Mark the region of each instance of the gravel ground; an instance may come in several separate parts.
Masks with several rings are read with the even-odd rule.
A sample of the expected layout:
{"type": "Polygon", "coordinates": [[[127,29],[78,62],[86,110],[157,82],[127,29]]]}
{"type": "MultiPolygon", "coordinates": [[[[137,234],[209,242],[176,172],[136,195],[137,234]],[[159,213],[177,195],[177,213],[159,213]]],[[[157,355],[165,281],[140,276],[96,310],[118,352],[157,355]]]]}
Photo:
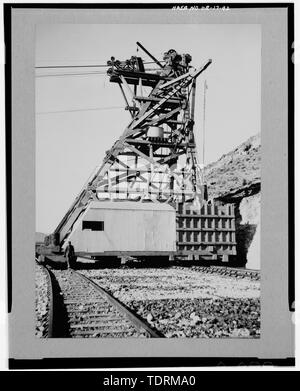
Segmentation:
{"type": "Polygon", "coordinates": [[[48,321],[49,299],[47,294],[48,290],[48,283],[46,274],[41,266],[35,264],[35,304],[36,324],[35,333],[36,337],[42,338],[47,337],[48,327],[48,321]]]}
{"type": "Polygon", "coordinates": [[[151,326],[159,330],[167,337],[211,337],[256,338],[260,336],[260,281],[254,281],[249,278],[238,279],[217,274],[209,274],[189,269],[168,268],[162,269],[155,268],[151,269],[119,269],[86,270],[81,272],[109,291],[117,298],[131,308],[147,321],[151,326]]]}
{"type": "Polygon", "coordinates": [[[170,299],[142,301],[133,301],[127,304],[141,316],[147,320],[149,324],[160,331],[167,337],[204,337],[208,338],[212,337],[216,338],[225,337],[259,337],[260,332],[259,309],[259,301],[256,299],[246,299],[242,300],[236,299],[223,298],[221,299],[170,299]]]}

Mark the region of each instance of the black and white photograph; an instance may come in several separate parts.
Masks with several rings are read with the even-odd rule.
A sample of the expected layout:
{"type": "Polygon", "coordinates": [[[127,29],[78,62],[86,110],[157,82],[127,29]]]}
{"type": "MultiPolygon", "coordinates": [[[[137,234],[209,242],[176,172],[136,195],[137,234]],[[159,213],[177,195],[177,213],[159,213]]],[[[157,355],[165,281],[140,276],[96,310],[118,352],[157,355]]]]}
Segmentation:
{"type": "Polygon", "coordinates": [[[5,67],[7,178],[7,246],[9,365],[12,369],[168,367],[269,365],[295,366],[295,333],[294,166],[294,62],[298,59],[294,37],[294,6],[288,3],[152,4],[139,4],[40,4],[5,6],[5,67]]]}
{"type": "Polygon", "coordinates": [[[48,24],[36,26],[35,78],[36,95],[36,336],[40,338],[260,338],[260,161],[261,26],[256,24],[196,25],[149,24],[97,25],[48,24]]]}

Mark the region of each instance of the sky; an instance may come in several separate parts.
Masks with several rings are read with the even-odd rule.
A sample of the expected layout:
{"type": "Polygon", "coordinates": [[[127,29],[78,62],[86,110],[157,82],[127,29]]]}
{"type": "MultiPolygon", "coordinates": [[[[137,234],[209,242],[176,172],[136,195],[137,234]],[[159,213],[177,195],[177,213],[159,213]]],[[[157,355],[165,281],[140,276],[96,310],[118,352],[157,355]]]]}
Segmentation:
{"type": "Polygon", "coordinates": [[[191,65],[197,68],[210,58],[213,62],[197,80],[196,109],[194,130],[200,164],[203,160],[203,101],[204,81],[207,81],[205,120],[205,164],[215,161],[256,133],[260,132],[261,84],[261,34],[260,25],[252,24],[213,24],[207,25],[186,24],[108,25],[54,24],[50,25],[38,25],[36,29],[36,67],[53,66],[72,66],[72,68],[36,68],[36,232],[52,233],[96,167],[101,164],[106,152],[120,136],[130,121],[129,113],[124,110],[124,101],[117,84],[109,82],[105,67],[75,68],[84,65],[105,65],[112,55],[121,61],[137,54],[147,61],[151,61],[143,51],[137,51],[136,41],[141,42],[157,59],[162,59],[164,52],[172,48],[179,53],[189,53],[192,57],[191,65]]]}

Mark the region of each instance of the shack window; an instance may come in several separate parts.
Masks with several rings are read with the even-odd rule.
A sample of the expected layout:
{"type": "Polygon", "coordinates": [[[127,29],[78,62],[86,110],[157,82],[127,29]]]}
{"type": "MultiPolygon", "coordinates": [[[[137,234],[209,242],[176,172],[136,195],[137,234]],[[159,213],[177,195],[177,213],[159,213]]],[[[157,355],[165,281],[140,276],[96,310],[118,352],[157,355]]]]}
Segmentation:
{"type": "Polygon", "coordinates": [[[102,231],[104,231],[104,221],[82,221],[82,230],[102,231]]]}

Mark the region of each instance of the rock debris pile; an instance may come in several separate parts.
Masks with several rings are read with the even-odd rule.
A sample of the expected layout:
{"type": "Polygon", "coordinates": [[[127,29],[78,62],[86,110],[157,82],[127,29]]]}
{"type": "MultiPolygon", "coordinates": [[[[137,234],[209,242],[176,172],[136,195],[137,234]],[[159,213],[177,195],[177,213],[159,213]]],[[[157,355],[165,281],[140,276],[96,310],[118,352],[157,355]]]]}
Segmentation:
{"type": "Polygon", "coordinates": [[[108,269],[83,271],[87,276],[106,289],[140,316],[147,321],[149,325],[163,333],[167,337],[187,337],[222,338],[227,337],[236,338],[256,338],[260,336],[260,284],[258,280],[253,280],[249,277],[239,279],[226,275],[220,275],[216,273],[208,274],[199,270],[175,267],[162,269],[158,268],[148,269],[108,269]]]}
{"type": "Polygon", "coordinates": [[[42,338],[47,337],[48,331],[48,314],[49,309],[48,282],[47,276],[42,266],[36,265],[35,268],[35,306],[36,322],[36,326],[35,333],[36,337],[42,338]]]}
{"type": "Polygon", "coordinates": [[[206,338],[243,337],[247,338],[252,337],[259,337],[260,333],[260,307],[258,299],[248,299],[244,300],[225,298],[217,299],[174,299],[138,301],[133,301],[128,303],[131,308],[148,321],[151,326],[160,331],[167,337],[202,337],[206,338]]]}

